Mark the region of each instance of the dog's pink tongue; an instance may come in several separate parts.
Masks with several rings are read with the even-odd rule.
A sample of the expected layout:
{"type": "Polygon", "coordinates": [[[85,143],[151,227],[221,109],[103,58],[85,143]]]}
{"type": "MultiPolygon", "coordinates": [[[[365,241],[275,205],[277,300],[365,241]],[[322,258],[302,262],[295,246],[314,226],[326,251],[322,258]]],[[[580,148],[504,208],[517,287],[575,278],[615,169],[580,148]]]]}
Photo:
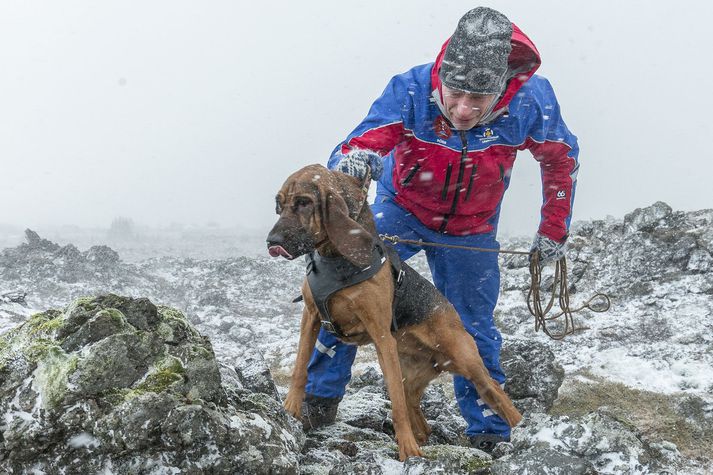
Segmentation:
{"type": "Polygon", "coordinates": [[[270,246],[268,249],[269,254],[273,257],[277,257],[281,256],[291,260],[292,256],[281,246],[277,245],[275,246],[270,246]]]}

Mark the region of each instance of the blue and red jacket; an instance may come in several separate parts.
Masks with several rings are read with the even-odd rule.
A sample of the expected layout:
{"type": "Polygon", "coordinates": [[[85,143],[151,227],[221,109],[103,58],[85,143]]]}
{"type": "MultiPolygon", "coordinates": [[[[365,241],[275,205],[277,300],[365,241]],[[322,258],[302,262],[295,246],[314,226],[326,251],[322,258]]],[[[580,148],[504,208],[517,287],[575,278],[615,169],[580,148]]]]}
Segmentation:
{"type": "Polygon", "coordinates": [[[328,168],[334,168],[343,155],[354,149],[372,150],[385,158],[385,171],[380,180],[380,186],[394,195],[398,204],[415,215],[423,224],[432,229],[455,235],[495,232],[503,195],[508,186],[512,167],[518,150],[529,149],[540,164],[543,187],[543,200],[539,233],[560,242],[567,236],[575,191],[578,157],[577,137],[571,134],[562,119],[559,106],[552,88],[546,79],[534,74],[540,64],[539,53],[528,37],[513,24],[512,51],[509,57],[510,81],[485,123],[466,131],[455,130],[442,112],[441,86],[438,73],[447,42],[434,63],[418,66],[392,79],[381,96],[372,106],[366,118],[334,151],[328,162],[328,168]]]}

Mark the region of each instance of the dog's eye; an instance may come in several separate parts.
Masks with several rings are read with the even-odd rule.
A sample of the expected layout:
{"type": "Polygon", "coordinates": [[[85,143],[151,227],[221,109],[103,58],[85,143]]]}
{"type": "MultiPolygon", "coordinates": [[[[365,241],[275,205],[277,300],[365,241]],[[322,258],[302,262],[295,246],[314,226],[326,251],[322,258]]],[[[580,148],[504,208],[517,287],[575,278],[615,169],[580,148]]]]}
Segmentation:
{"type": "Polygon", "coordinates": [[[275,209],[277,215],[282,214],[283,208],[279,200],[276,199],[276,207],[275,209]]]}
{"type": "Polygon", "coordinates": [[[304,197],[296,197],[294,201],[294,206],[296,210],[300,210],[301,209],[312,205],[312,201],[308,198],[304,197]]]}

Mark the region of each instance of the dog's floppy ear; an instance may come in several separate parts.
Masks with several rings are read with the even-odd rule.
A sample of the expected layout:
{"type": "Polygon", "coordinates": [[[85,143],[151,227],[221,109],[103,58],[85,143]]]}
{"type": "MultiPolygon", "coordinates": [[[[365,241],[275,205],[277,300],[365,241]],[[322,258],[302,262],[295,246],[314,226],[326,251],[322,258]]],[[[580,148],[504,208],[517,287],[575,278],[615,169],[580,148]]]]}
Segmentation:
{"type": "Polygon", "coordinates": [[[349,216],[349,210],[345,201],[339,194],[329,188],[322,188],[321,193],[321,201],[322,222],[331,243],[344,257],[359,267],[366,267],[371,261],[373,238],[369,232],[349,216]]]}

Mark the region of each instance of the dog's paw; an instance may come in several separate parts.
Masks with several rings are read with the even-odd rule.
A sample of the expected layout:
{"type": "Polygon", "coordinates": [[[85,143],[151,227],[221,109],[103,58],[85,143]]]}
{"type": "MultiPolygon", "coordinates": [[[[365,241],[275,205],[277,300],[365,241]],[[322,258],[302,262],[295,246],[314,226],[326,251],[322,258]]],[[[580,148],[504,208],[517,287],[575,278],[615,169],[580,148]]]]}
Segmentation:
{"type": "Polygon", "coordinates": [[[404,461],[410,457],[423,457],[423,454],[416,440],[412,437],[411,439],[404,442],[398,442],[399,450],[399,457],[400,461],[404,461]]]}
{"type": "Polygon", "coordinates": [[[302,401],[297,398],[291,397],[288,395],[283,405],[283,406],[287,413],[288,413],[297,419],[301,421],[302,409],[301,411],[302,405],[302,401]]]}

